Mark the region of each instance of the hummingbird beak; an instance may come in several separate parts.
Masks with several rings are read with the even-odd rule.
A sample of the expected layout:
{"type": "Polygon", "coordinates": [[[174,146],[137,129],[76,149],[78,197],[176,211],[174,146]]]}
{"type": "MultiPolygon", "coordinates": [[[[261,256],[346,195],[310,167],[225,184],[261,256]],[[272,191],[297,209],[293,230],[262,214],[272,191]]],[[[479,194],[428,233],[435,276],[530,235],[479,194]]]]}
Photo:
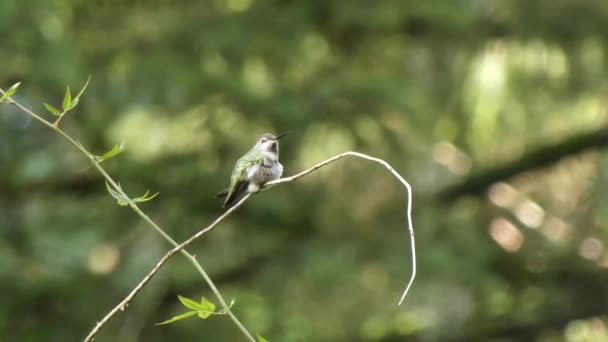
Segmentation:
{"type": "Polygon", "coordinates": [[[282,137],[291,132],[289,131],[287,131],[283,133],[278,136],[274,139],[275,141],[278,140],[282,137]]]}

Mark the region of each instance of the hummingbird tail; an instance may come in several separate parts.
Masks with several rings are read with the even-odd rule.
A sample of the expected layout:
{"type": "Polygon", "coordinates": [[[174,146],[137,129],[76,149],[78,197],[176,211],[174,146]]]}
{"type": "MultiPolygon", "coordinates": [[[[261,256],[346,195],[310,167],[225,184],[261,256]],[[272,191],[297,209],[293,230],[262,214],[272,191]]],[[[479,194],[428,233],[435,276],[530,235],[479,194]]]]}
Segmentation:
{"type": "Polygon", "coordinates": [[[229,189],[226,189],[216,194],[216,198],[224,198],[228,195],[229,191],[229,189]]]}
{"type": "Polygon", "coordinates": [[[244,182],[240,182],[232,192],[228,191],[226,197],[226,198],[222,207],[230,207],[237,202],[245,195],[249,185],[249,181],[242,181],[244,182]]]}

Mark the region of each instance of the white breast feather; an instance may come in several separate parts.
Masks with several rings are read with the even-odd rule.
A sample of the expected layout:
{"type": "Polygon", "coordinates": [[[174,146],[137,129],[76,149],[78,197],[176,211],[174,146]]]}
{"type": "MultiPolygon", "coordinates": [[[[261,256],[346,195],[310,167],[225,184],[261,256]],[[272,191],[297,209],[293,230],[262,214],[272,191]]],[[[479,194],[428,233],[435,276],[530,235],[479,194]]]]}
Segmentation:
{"type": "Polygon", "coordinates": [[[247,177],[245,178],[250,179],[254,177],[254,176],[257,172],[260,166],[257,164],[255,164],[247,168],[247,177]]]}
{"type": "Polygon", "coordinates": [[[250,182],[248,186],[247,191],[249,193],[255,193],[260,190],[260,186],[258,184],[251,182],[250,182]]]}
{"type": "Polygon", "coordinates": [[[282,164],[281,164],[277,162],[278,166],[278,174],[277,178],[280,178],[281,177],[283,172],[283,168],[282,164]]]}

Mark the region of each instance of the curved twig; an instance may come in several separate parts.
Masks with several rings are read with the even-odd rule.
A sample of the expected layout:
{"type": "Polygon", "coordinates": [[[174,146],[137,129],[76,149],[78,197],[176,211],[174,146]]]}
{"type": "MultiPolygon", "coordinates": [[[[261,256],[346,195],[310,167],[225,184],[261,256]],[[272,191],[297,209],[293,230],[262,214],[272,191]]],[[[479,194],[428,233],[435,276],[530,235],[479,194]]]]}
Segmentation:
{"type": "Polygon", "coordinates": [[[406,209],[407,223],[407,228],[410,235],[411,249],[412,271],[410,278],[400,299],[397,305],[401,305],[410,289],[416,275],[416,259],[415,244],[414,231],[411,217],[412,197],[412,192],[411,187],[407,181],[398,173],[394,169],[393,167],[384,160],[366,155],[358,152],[349,151],[335,156],[317,164],[316,165],[293,176],[283,178],[267,183],[264,188],[266,189],[279,184],[293,181],[306,175],[330,163],[347,156],[351,156],[364,159],[378,163],[382,165],[392,173],[402,184],[406,188],[408,196],[406,209]]]}

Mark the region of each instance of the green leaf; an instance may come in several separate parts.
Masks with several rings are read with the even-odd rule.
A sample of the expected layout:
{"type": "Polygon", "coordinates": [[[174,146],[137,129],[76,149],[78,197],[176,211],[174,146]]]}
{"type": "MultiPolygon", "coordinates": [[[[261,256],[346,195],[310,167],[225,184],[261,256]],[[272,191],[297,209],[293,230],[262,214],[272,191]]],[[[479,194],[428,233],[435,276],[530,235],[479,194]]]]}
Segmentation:
{"type": "MultiPolygon", "coordinates": [[[[108,191],[111,195],[113,198],[117,199],[117,203],[121,206],[125,206],[129,204],[129,199],[125,196],[115,190],[111,187],[107,181],[106,182],[106,186],[108,191]]],[[[120,186],[118,183],[118,187],[120,188],[120,186]]]]}
{"type": "Polygon", "coordinates": [[[228,308],[223,308],[217,313],[220,314],[226,314],[228,310],[228,309],[232,308],[235,302],[235,299],[233,298],[228,306],[228,308]]]}
{"type": "Polygon", "coordinates": [[[179,320],[189,317],[190,317],[197,314],[197,311],[191,311],[180,315],[174,316],[174,317],[170,319],[160,323],[156,323],[156,325],[162,325],[172,323],[179,320]]]}
{"type": "Polygon", "coordinates": [[[256,333],[256,336],[258,340],[258,342],[267,342],[269,341],[260,335],[261,334],[256,333]]]}
{"type": "Polygon", "coordinates": [[[199,309],[199,314],[198,312],[199,317],[203,319],[207,318],[214,313],[216,305],[209,301],[203,296],[201,299],[201,303],[197,305],[199,305],[201,309],[199,309]]]}
{"type": "Polygon", "coordinates": [[[59,110],[47,103],[44,103],[45,108],[50,112],[55,115],[61,117],[62,115],[62,114],[59,110]]]}
{"type": "Polygon", "coordinates": [[[211,311],[211,312],[215,311],[216,306],[215,305],[215,304],[206,299],[204,296],[202,296],[200,306],[205,310],[211,311]]]}
{"type": "Polygon", "coordinates": [[[204,310],[205,310],[200,304],[195,301],[185,297],[178,295],[178,298],[183,305],[188,308],[195,311],[204,310]]]}
{"type": "Polygon", "coordinates": [[[4,93],[0,99],[0,102],[2,102],[6,100],[9,97],[15,94],[21,82],[17,82],[12,86],[4,93]]]}
{"type": "Polygon", "coordinates": [[[105,160],[113,157],[121,153],[124,149],[124,141],[120,143],[122,144],[116,145],[110,150],[101,156],[94,156],[94,158],[97,162],[101,162],[105,160]]]}
{"type": "Polygon", "coordinates": [[[205,319],[212,315],[213,314],[214,314],[213,312],[205,311],[197,311],[198,315],[201,319],[205,319]]]}
{"type": "MultiPolygon", "coordinates": [[[[118,205],[122,206],[126,206],[130,203],[145,202],[150,200],[154,198],[159,194],[158,192],[152,196],[148,196],[149,189],[143,196],[131,199],[125,195],[115,190],[109,185],[106,180],[106,186],[108,191],[117,201],[118,205]]],[[[123,190],[120,188],[120,184],[118,184],[118,189],[123,190]]]]}
{"type": "Polygon", "coordinates": [[[156,197],[159,193],[160,192],[158,192],[151,196],[148,196],[149,192],[149,189],[143,196],[131,199],[131,202],[135,202],[136,203],[149,201],[156,197]]]}
{"type": "Polygon", "coordinates": [[[69,110],[73,109],[79,102],[80,97],[81,97],[88,86],[89,83],[91,79],[91,77],[90,75],[85,84],[81,90],[75,98],[73,99],[71,104],[69,108],[67,109],[69,110]]]}
{"type": "Polygon", "coordinates": [[[65,111],[69,110],[72,103],[72,100],[69,86],[66,87],[66,91],[62,104],[63,110],[65,111]]]}
{"type": "Polygon", "coordinates": [[[85,84],[81,90],[75,98],[75,100],[80,98],[81,97],[88,86],[89,83],[91,79],[91,75],[90,74],[85,84]]]}

